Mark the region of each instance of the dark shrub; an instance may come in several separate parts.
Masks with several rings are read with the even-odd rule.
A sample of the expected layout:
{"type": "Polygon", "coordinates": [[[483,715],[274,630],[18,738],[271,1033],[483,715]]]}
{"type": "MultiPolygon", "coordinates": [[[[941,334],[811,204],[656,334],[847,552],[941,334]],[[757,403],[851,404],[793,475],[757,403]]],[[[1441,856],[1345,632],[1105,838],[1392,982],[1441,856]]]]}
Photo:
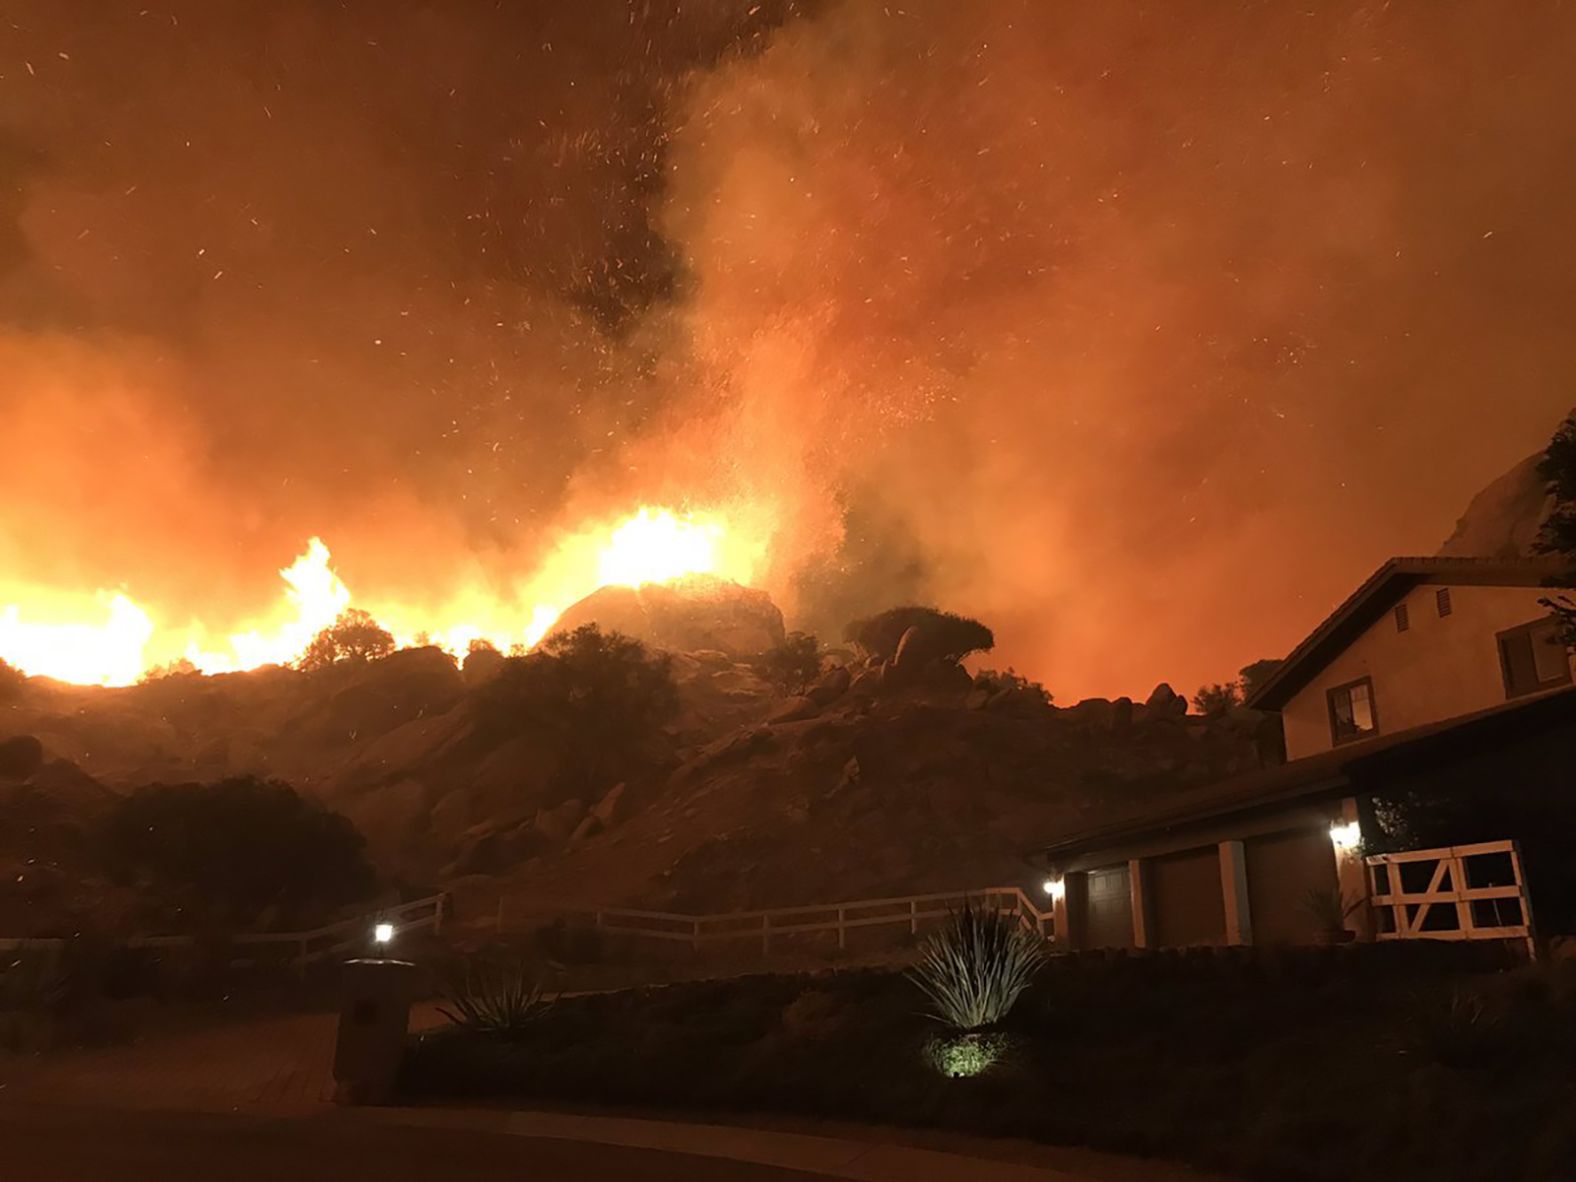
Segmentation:
{"type": "Polygon", "coordinates": [[[252,924],[266,908],[276,908],[283,918],[366,898],[373,886],[373,873],[364,853],[362,837],[346,818],[302,796],[285,783],[246,777],[213,783],[152,784],[117,802],[102,825],[101,847],[107,870],[118,878],[142,882],[169,901],[182,903],[189,923],[252,924]]]}
{"type": "Polygon", "coordinates": [[[1242,700],[1247,701],[1262,687],[1283,663],[1282,659],[1272,659],[1266,658],[1253,662],[1242,668],[1239,672],[1242,700]]]}
{"type": "Polygon", "coordinates": [[[597,790],[634,772],[664,724],[677,714],[680,701],[667,656],[652,654],[637,640],[590,625],[552,637],[533,653],[506,659],[496,675],[476,691],[480,725],[495,735],[534,731],[548,738],[562,755],[567,790],[586,792],[597,790]]]}
{"type": "Polygon", "coordinates": [[[849,623],[843,638],[856,644],[867,653],[890,661],[894,659],[903,637],[911,627],[918,628],[926,655],[956,661],[973,652],[990,650],[994,645],[994,636],[990,629],[976,620],[924,606],[904,606],[890,609],[871,617],[849,623]]]}
{"type": "Polygon", "coordinates": [[[781,690],[796,692],[815,680],[820,675],[821,659],[817,637],[801,632],[790,632],[782,643],[765,652],[754,662],[754,666],[763,678],[781,690]]]}

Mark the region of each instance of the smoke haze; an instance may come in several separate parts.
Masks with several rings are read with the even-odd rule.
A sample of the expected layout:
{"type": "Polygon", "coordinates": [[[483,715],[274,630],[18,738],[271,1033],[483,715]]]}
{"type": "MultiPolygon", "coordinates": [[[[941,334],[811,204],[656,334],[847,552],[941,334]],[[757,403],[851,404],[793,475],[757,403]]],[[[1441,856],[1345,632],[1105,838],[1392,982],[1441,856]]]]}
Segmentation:
{"type": "Polygon", "coordinates": [[[72,589],[123,586],[170,618],[239,619],[277,593],[274,571],[320,533],[349,585],[395,599],[443,601],[480,584],[506,596],[560,529],[644,502],[727,506],[773,538],[764,583],[798,624],[834,634],[847,616],[918,598],[980,616],[997,629],[997,655],[1061,695],[1142,693],[1163,677],[1186,689],[1289,647],[1384,556],[1435,550],[1474,489],[1543,443],[1571,401],[1576,303],[1576,117],[1564,76],[1576,46],[1576,13],[1556,3],[1435,5],[1218,3],[469,4],[13,3],[0,24],[0,581],[72,589]]]}

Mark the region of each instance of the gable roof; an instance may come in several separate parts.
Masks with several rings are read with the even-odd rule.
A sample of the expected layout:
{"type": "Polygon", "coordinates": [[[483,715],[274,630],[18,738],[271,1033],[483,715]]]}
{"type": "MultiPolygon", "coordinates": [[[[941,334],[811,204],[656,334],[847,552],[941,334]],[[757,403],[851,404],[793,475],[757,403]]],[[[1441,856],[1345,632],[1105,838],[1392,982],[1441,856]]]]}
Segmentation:
{"type": "Polygon", "coordinates": [[[1253,815],[1297,804],[1346,796],[1370,790],[1396,774],[1457,761],[1475,752],[1497,749],[1555,729],[1576,726],[1576,687],[1500,704],[1472,714],[1369,739],[1282,764],[1256,770],[1174,794],[1164,800],[1109,813],[1100,823],[1043,845],[1030,859],[1044,866],[1090,850],[1104,850],[1148,838],[1169,836],[1215,819],[1253,815]]]}
{"type": "Polygon", "coordinates": [[[1499,559],[1441,557],[1394,557],[1384,563],[1295,648],[1268,679],[1256,689],[1245,704],[1254,709],[1279,710],[1370,625],[1397,604],[1414,587],[1421,584],[1539,587],[1569,573],[1569,563],[1559,558],[1521,558],[1499,559]]]}

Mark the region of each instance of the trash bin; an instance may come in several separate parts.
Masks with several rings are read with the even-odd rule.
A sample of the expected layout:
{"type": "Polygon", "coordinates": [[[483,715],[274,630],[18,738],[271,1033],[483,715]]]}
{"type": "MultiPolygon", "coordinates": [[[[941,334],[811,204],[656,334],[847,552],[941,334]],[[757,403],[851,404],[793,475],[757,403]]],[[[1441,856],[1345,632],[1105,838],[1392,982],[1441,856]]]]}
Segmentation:
{"type": "Polygon", "coordinates": [[[410,1006],[414,998],[417,975],[416,965],[394,959],[355,959],[342,965],[342,995],[333,1068],[336,1104],[373,1105],[385,1103],[392,1094],[407,1035],[410,1006]]]}

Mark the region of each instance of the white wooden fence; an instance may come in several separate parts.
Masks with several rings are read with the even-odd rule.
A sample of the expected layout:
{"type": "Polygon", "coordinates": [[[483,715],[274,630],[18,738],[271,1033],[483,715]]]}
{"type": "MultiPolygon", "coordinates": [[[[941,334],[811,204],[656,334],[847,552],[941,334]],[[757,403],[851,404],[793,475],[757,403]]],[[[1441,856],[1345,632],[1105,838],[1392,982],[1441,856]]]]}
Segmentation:
{"type": "Polygon", "coordinates": [[[734,941],[756,941],[762,954],[770,953],[774,939],[811,933],[836,933],[837,948],[846,949],[850,930],[883,927],[907,928],[909,935],[917,935],[923,923],[945,917],[966,902],[1016,918],[1025,928],[1052,939],[1052,912],[1041,912],[1019,887],[1004,887],[704,915],[618,908],[533,906],[500,898],[496,926],[501,931],[569,917],[586,921],[603,933],[683,943],[698,951],[705,945],[734,941]]]}
{"type": "MultiPolygon", "coordinates": [[[[290,952],[289,962],[300,974],[314,962],[357,950],[371,951],[373,927],[381,922],[390,924],[396,937],[402,932],[430,929],[436,934],[441,931],[446,908],[446,895],[438,894],[350,919],[299,932],[239,934],[229,938],[227,943],[237,952],[232,965],[249,964],[254,958],[240,953],[242,949],[262,950],[271,947],[290,952]]],[[[139,949],[174,949],[195,947],[199,941],[193,936],[139,936],[115,941],[116,946],[139,949]]],[[[61,951],[71,942],[62,938],[0,938],[0,951],[39,949],[61,951]]]]}
{"type": "Polygon", "coordinates": [[[1381,940],[1525,940],[1530,955],[1536,956],[1532,912],[1517,843],[1507,840],[1369,856],[1366,860],[1370,903],[1377,922],[1376,937],[1381,940]],[[1421,890],[1407,889],[1407,867],[1419,867],[1427,885],[1421,890]]]}

